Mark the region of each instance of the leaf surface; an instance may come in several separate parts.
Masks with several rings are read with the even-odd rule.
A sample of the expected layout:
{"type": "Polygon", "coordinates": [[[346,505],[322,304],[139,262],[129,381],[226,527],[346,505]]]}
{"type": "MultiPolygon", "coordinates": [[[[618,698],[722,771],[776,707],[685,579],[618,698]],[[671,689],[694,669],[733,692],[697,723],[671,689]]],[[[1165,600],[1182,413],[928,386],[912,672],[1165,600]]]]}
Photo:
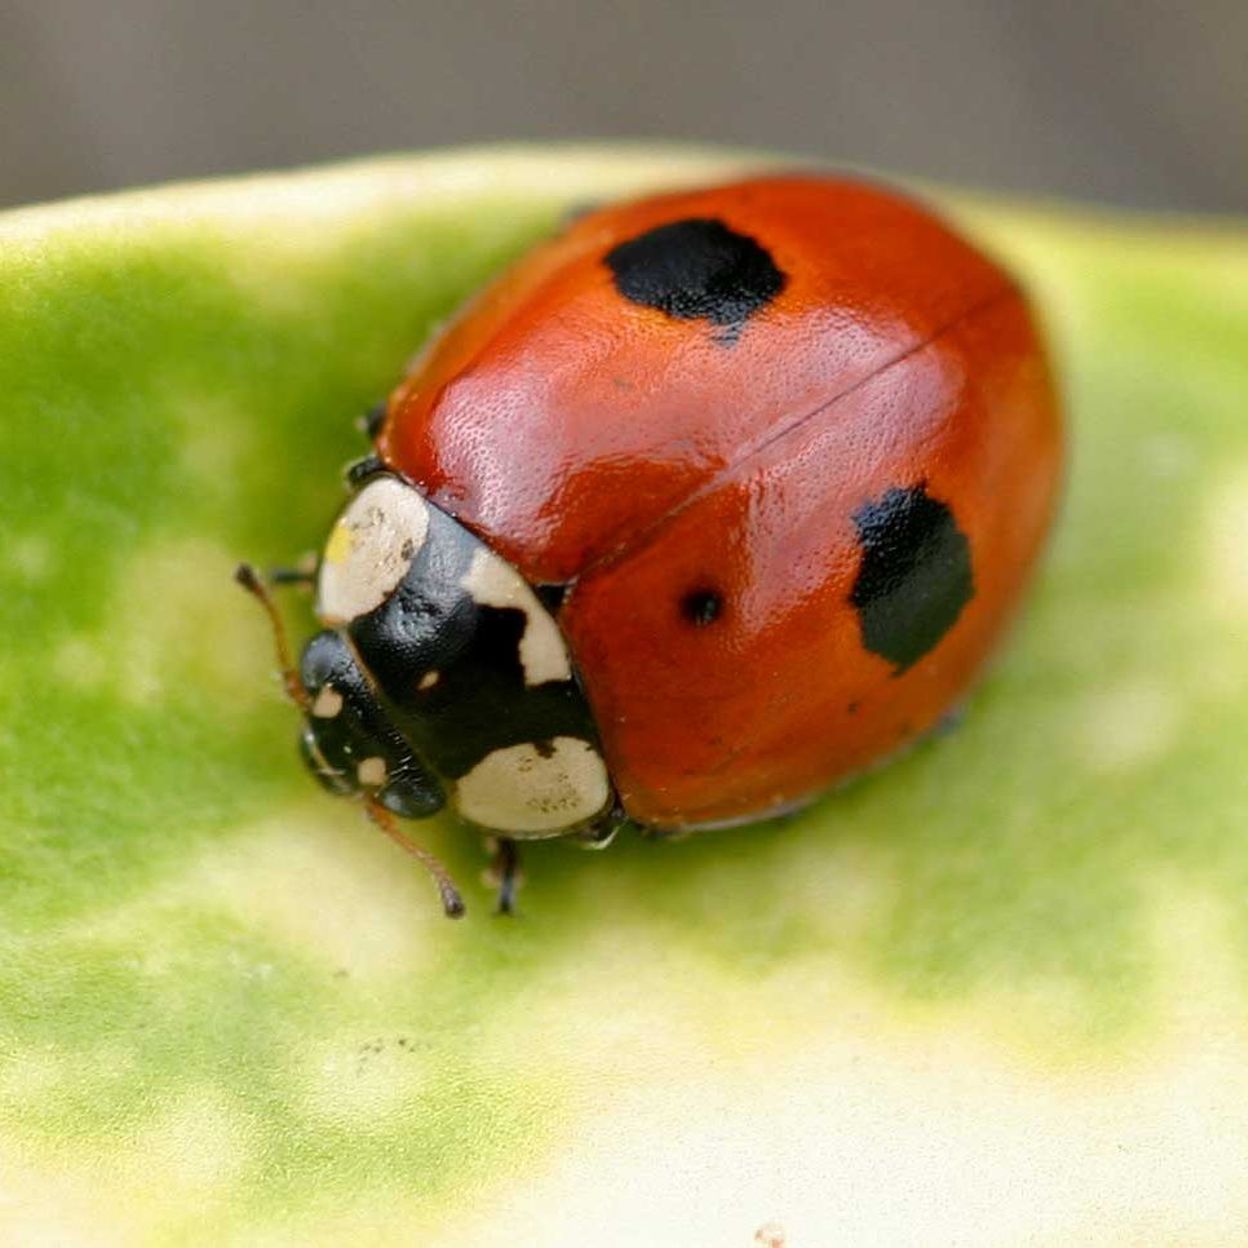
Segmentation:
{"type": "Polygon", "coordinates": [[[466,886],[474,912],[458,926],[441,920],[428,881],[351,809],[315,791],[293,757],[294,716],[277,691],[263,619],[229,579],[238,558],[281,564],[318,545],[341,498],[338,473],[365,445],[352,420],[387,390],[424,337],[473,289],[578,204],[733,173],[759,162],[687,149],[479,150],[149,191],[0,215],[0,703],[0,1240],[16,1243],[743,1245],[767,1222],[784,1227],[790,1248],[842,1243],[1241,1242],[1248,1219],[1248,766],[1248,237],[1239,226],[1133,218],[932,193],[1031,285],[1053,337],[1069,402],[1073,452],[1064,516],[1022,624],[958,727],[788,821],[657,846],[630,840],[599,856],[549,844],[529,851],[521,917],[491,920],[479,846],[445,822],[425,837],[466,886]]]}

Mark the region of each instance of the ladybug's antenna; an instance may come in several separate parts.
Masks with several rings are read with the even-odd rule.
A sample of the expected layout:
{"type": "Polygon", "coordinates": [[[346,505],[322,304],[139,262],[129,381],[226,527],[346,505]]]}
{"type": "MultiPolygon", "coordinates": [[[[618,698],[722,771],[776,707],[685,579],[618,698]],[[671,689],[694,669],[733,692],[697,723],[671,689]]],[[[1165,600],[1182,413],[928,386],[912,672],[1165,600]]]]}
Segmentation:
{"type": "Polygon", "coordinates": [[[275,649],[286,695],[307,715],[311,709],[310,699],[296,671],[283,622],[267,588],[251,564],[239,563],[234,575],[236,581],[259,601],[269,618],[274,635],[275,649]]]}
{"type": "Polygon", "coordinates": [[[368,816],[381,831],[398,846],[421,862],[431,875],[438,890],[444,911],[448,918],[461,918],[465,913],[466,908],[461,895],[444,866],[435,856],[408,838],[402,831],[395,816],[378,801],[374,795],[365,798],[365,809],[368,816]]]}
{"type": "MultiPolygon", "coordinates": [[[[275,649],[286,694],[307,717],[311,714],[311,700],[297,673],[283,622],[268,588],[251,565],[243,562],[235,570],[235,580],[259,602],[268,616],[272,627],[275,649]]],[[[461,895],[444,866],[434,855],[412,841],[402,832],[394,815],[370,793],[365,798],[364,808],[371,821],[392,841],[420,862],[431,875],[438,890],[445,914],[452,919],[462,917],[466,908],[461,895]]],[[[315,755],[320,765],[332,771],[318,751],[315,755]]]]}

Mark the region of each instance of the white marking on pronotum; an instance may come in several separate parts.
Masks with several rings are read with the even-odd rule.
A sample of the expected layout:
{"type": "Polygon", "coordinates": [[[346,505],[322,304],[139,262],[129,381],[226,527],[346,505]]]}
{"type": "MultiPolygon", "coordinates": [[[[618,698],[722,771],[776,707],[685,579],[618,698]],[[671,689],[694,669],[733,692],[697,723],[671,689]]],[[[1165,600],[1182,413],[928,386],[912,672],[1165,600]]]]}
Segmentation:
{"type": "Polygon", "coordinates": [[[541,750],[529,742],[493,751],[457,782],[456,801],[460,815],[482,826],[516,835],[551,835],[595,817],[607,807],[611,792],[606,766],[589,742],[573,737],[557,737],[541,750]]]}
{"type": "Polygon", "coordinates": [[[311,706],[311,713],[315,718],[330,719],[335,718],[341,711],[344,703],[342,695],[330,684],[326,684],[321,688],[311,706]]]}
{"type": "Polygon", "coordinates": [[[378,787],[385,782],[387,775],[387,770],[384,759],[378,756],[371,756],[360,761],[357,767],[357,777],[361,786],[378,787]]]}
{"type": "Polygon", "coordinates": [[[380,477],[368,483],[338,517],[325,547],[319,576],[317,611],[326,624],[338,627],[376,609],[396,590],[427,537],[429,522],[428,509],[418,492],[393,477],[380,477]]]}
{"type": "Polygon", "coordinates": [[[474,552],[469,569],[461,583],[474,600],[485,605],[521,610],[527,619],[519,645],[519,654],[527,686],[571,678],[571,666],[565,642],[556,622],[518,572],[500,557],[482,547],[474,552]]]}

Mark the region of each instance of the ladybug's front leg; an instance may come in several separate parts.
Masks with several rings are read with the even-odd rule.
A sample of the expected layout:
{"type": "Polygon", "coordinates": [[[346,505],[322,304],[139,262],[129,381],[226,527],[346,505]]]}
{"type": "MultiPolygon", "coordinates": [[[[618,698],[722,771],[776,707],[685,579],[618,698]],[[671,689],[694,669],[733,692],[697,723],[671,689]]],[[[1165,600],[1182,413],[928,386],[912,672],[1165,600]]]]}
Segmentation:
{"type": "Polygon", "coordinates": [[[488,842],[492,848],[492,857],[486,872],[487,881],[498,888],[495,914],[510,915],[515,913],[516,892],[520,878],[518,847],[513,839],[497,835],[488,842]]]}
{"type": "Polygon", "coordinates": [[[311,587],[315,584],[317,573],[315,561],[309,566],[302,564],[291,567],[279,567],[270,569],[267,577],[269,584],[274,586],[293,585],[311,587]]]}

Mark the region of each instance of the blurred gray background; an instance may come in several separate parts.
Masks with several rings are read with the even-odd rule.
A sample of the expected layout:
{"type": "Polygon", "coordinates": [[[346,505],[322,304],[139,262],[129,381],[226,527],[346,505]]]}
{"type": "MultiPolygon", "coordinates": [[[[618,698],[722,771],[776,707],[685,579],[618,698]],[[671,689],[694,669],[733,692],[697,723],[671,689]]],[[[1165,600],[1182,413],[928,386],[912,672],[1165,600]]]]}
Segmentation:
{"type": "Polygon", "coordinates": [[[505,138],[664,136],[786,148],[950,181],[1158,208],[1241,211],[1248,207],[1248,0],[1094,0],[1081,4],[1052,0],[735,0],[703,5],[679,0],[377,3],[321,0],[0,0],[0,202],[10,204],[161,180],[321,161],[371,152],[505,138]]]}

